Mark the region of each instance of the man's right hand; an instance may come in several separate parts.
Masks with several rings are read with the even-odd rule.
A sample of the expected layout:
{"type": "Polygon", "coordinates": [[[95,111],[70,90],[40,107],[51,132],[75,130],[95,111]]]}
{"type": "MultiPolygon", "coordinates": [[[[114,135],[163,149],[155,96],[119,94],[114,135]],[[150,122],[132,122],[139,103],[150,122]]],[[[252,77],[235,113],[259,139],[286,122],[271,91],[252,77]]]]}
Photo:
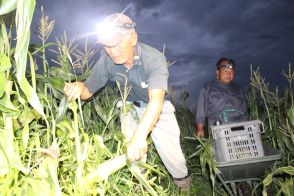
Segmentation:
{"type": "Polygon", "coordinates": [[[74,98],[75,99],[79,97],[83,100],[90,98],[92,95],[89,91],[88,89],[83,82],[75,82],[73,83],[65,83],[64,89],[63,89],[65,94],[68,98],[68,101],[70,101],[74,98]]]}
{"type": "Polygon", "coordinates": [[[133,137],[131,141],[128,143],[127,148],[127,158],[132,162],[139,160],[143,161],[145,157],[146,159],[147,153],[147,143],[146,139],[138,139],[133,137]]]}

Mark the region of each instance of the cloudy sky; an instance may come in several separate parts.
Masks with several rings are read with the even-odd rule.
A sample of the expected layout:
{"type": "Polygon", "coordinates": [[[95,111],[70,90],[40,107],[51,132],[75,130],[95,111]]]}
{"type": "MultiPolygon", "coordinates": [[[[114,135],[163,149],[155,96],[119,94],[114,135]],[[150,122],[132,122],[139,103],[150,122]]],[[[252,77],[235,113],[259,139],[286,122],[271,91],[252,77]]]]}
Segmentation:
{"type": "Polygon", "coordinates": [[[173,85],[186,89],[190,94],[190,104],[192,108],[195,104],[200,87],[205,83],[215,78],[215,62],[222,57],[230,57],[236,61],[236,80],[244,88],[249,84],[250,64],[255,68],[260,67],[261,72],[273,86],[279,85],[283,86],[285,82],[281,75],[283,69],[288,69],[289,62],[294,63],[294,0],[288,0],[187,0],[135,0],[131,1],[123,0],[86,0],[82,1],[74,0],[37,0],[35,16],[37,22],[40,11],[40,6],[44,5],[45,14],[56,23],[52,38],[61,37],[65,30],[70,37],[77,38],[86,33],[94,30],[96,23],[104,17],[112,13],[126,10],[125,14],[129,15],[136,23],[140,41],[162,50],[164,43],[166,47],[165,53],[169,61],[177,61],[170,68],[170,78],[173,85]]]}

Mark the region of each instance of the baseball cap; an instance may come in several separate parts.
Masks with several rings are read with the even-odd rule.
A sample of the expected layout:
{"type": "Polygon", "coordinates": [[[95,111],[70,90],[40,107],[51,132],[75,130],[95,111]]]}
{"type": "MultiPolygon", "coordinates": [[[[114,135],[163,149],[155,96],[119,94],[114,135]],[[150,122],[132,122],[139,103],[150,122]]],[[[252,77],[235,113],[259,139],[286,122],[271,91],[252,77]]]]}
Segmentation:
{"type": "Polygon", "coordinates": [[[122,41],[123,37],[132,33],[135,32],[135,23],[127,16],[123,14],[119,13],[108,15],[98,27],[98,38],[97,42],[103,45],[110,47],[112,47],[118,44],[122,41]]]}

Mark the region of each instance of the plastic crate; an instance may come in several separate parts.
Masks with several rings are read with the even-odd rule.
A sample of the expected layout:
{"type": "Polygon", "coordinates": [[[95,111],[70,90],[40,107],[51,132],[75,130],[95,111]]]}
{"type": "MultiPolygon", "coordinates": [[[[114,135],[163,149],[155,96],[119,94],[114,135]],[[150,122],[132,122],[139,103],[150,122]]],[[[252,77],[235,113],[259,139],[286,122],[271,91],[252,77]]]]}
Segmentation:
{"type": "Polygon", "coordinates": [[[263,144],[264,150],[264,156],[262,157],[251,159],[246,159],[233,161],[217,162],[216,163],[217,167],[219,170],[222,177],[225,182],[235,182],[248,180],[258,178],[264,175],[266,169],[271,166],[274,162],[281,159],[282,155],[280,151],[274,149],[269,145],[263,144]]]}
{"type": "Polygon", "coordinates": [[[228,161],[246,159],[250,159],[264,156],[264,152],[260,135],[261,131],[259,126],[263,125],[261,121],[257,120],[252,121],[247,121],[227,124],[215,126],[211,126],[211,131],[213,139],[213,147],[215,152],[216,160],[219,161],[228,161]]]}

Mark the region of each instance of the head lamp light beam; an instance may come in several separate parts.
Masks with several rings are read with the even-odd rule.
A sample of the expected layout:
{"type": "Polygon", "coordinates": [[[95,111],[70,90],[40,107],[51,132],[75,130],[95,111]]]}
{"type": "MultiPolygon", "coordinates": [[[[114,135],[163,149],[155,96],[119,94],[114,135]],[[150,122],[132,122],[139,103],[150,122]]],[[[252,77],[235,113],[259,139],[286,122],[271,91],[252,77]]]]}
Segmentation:
{"type": "MultiPolygon", "coordinates": [[[[81,39],[89,37],[94,35],[95,36],[105,36],[109,37],[113,36],[113,33],[111,32],[114,32],[111,26],[111,23],[107,24],[102,24],[105,22],[100,22],[96,27],[94,31],[89,31],[91,32],[84,33],[79,36],[77,36],[77,39],[81,39]],[[103,26],[106,27],[104,30],[103,26]],[[112,33],[112,36],[111,34],[112,33]]],[[[131,3],[120,13],[121,15],[124,14],[132,5],[132,3],[131,3]]],[[[136,27],[135,26],[135,23],[131,24],[133,25],[132,28],[136,27]]],[[[118,16],[117,20],[119,18],[118,16]]],[[[116,20],[112,21],[115,22],[115,21],[116,20]]]]}

